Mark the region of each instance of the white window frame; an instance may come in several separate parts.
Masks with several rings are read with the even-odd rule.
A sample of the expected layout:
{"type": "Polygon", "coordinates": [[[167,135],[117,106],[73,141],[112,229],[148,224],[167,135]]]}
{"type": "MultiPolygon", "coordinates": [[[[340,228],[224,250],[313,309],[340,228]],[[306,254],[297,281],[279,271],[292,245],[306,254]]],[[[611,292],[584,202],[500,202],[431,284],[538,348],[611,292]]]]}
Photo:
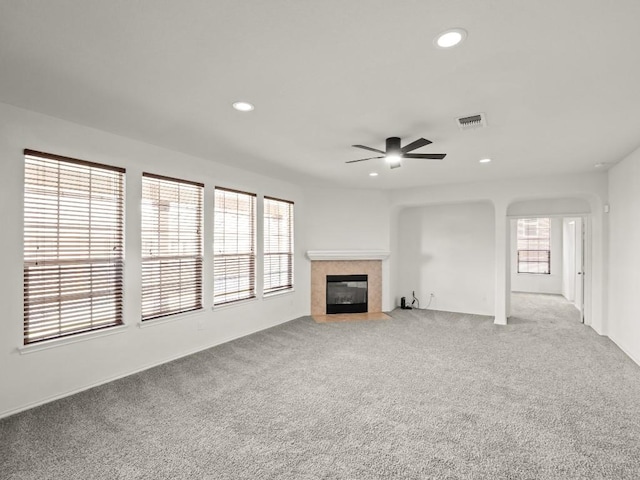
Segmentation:
{"type": "Polygon", "coordinates": [[[24,211],[24,345],[30,346],[44,341],[83,336],[88,333],[123,325],[124,223],[124,195],[125,169],[26,149],[25,156],[24,211]]]}
{"type": "Polygon", "coordinates": [[[223,187],[215,187],[214,198],[214,308],[256,298],[256,194],[231,189],[223,187]]]}
{"type": "Polygon", "coordinates": [[[264,297],[291,291],[294,287],[294,202],[273,197],[265,196],[263,200],[263,263],[264,267],[263,274],[263,293],[264,297]]]}
{"type": "Polygon", "coordinates": [[[142,305],[141,318],[143,322],[202,309],[203,237],[203,201],[204,185],[200,183],[143,172],[141,226],[142,256],[142,305]]]}

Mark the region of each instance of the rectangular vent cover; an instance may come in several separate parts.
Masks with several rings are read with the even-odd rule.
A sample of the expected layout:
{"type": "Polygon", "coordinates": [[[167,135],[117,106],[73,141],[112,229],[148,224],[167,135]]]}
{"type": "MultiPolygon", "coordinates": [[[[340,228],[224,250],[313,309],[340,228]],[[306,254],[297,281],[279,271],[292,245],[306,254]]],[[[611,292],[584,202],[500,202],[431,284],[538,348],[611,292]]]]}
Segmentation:
{"type": "Polygon", "coordinates": [[[456,119],[458,126],[461,130],[465,130],[486,127],[486,116],[482,113],[471,115],[470,116],[460,117],[456,119]]]}

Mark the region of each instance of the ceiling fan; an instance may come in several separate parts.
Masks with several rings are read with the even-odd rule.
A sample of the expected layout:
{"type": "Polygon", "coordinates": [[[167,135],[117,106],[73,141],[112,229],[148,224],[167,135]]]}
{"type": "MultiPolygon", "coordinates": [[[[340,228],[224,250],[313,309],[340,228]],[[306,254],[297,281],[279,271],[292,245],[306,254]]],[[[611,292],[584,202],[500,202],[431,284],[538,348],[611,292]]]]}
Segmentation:
{"type": "Polygon", "coordinates": [[[376,152],[382,154],[382,156],[371,157],[355,160],[348,161],[345,163],[354,163],[373,159],[384,158],[389,164],[391,169],[400,167],[402,158],[411,159],[419,159],[442,160],[447,154],[432,154],[408,153],[423,146],[433,143],[425,138],[420,138],[402,147],[401,146],[401,139],[398,137],[390,137],[386,139],[386,147],[385,151],[380,150],[362,145],[351,145],[354,147],[376,152]]]}

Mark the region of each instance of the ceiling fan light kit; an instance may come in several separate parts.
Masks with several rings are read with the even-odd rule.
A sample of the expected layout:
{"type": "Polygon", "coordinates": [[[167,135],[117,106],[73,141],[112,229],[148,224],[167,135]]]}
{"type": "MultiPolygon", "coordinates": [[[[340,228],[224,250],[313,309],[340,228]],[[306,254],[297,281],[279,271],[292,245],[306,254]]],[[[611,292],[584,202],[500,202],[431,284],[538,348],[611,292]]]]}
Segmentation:
{"type": "Polygon", "coordinates": [[[353,145],[353,147],[375,152],[383,155],[348,161],[345,163],[353,163],[375,159],[385,158],[391,169],[400,167],[402,163],[402,159],[418,159],[441,160],[445,158],[446,154],[424,154],[408,153],[421,147],[431,144],[431,141],[423,138],[420,138],[402,147],[401,146],[401,139],[398,137],[390,137],[386,139],[385,151],[362,145],[353,145]]]}

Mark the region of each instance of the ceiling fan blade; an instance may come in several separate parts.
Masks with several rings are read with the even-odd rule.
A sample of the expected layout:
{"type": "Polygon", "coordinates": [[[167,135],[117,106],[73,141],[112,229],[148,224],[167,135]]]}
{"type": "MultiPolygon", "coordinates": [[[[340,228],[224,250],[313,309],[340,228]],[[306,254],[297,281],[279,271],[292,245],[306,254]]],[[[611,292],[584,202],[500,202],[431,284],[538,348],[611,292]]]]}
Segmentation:
{"type": "Polygon", "coordinates": [[[427,145],[431,144],[432,142],[426,139],[422,138],[420,138],[408,144],[401,148],[401,153],[406,153],[427,145]]]}
{"type": "Polygon", "coordinates": [[[401,157],[404,158],[424,159],[441,160],[445,158],[446,154],[405,154],[401,157]]]}
{"type": "Polygon", "coordinates": [[[354,147],[363,149],[379,153],[385,154],[385,152],[384,151],[369,147],[362,145],[351,145],[354,147]]]}
{"type": "Polygon", "coordinates": [[[379,156],[377,157],[371,157],[362,159],[347,161],[344,163],[353,163],[375,159],[384,158],[383,156],[379,156]]]}

